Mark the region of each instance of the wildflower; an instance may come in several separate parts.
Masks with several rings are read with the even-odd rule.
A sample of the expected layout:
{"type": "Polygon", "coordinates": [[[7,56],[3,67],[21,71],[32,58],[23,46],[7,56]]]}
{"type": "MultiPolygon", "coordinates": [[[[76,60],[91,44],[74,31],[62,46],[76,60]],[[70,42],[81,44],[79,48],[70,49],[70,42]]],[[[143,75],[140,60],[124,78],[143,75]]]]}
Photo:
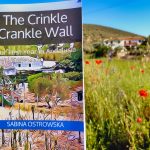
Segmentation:
{"type": "Polygon", "coordinates": [[[147,90],[142,90],[144,89],[140,90],[139,91],[139,95],[142,97],[146,97],[144,98],[148,97],[148,93],[147,90]]]}
{"type": "Polygon", "coordinates": [[[141,69],[141,73],[144,73],[145,72],[144,69],[141,69]]]}
{"type": "Polygon", "coordinates": [[[135,68],[135,66],[131,66],[131,70],[134,70],[135,68]]]}
{"type": "Polygon", "coordinates": [[[138,117],[137,120],[138,123],[142,123],[142,118],[138,117]]]}
{"type": "Polygon", "coordinates": [[[95,60],[96,64],[99,64],[97,65],[102,64],[103,61],[101,60],[96,60],[96,62],[95,60]]]}
{"type": "Polygon", "coordinates": [[[85,61],[85,64],[90,64],[90,62],[89,61],[85,61]]]}

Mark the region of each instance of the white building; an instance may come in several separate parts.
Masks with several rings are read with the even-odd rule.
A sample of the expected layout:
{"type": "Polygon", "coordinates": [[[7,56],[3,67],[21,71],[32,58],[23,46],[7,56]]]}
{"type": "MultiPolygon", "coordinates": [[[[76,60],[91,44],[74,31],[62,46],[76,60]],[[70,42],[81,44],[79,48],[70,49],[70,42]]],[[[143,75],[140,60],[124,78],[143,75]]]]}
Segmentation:
{"type": "Polygon", "coordinates": [[[56,62],[54,61],[45,61],[42,59],[38,59],[33,57],[27,56],[0,56],[0,67],[3,67],[4,71],[2,72],[6,75],[16,75],[17,72],[22,71],[41,71],[42,68],[50,68],[56,65],[56,62]]]}
{"type": "Polygon", "coordinates": [[[112,48],[113,49],[118,48],[116,47],[127,48],[137,48],[137,46],[141,45],[145,40],[145,38],[143,37],[128,37],[124,38],[116,38],[108,39],[104,40],[103,44],[112,48]]]}
{"type": "Polygon", "coordinates": [[[68,43],[69,44],[66,43],[58,43],[60,44],[50,44],[48,50],[47,48],[47,52],[60,51],[65,51],[63,50],[69,51],[74,50],[75,46],[75,43],[68,43]],[[67,44],[67,48],[65,48],[66,46],[66,44],[67,44]]]}

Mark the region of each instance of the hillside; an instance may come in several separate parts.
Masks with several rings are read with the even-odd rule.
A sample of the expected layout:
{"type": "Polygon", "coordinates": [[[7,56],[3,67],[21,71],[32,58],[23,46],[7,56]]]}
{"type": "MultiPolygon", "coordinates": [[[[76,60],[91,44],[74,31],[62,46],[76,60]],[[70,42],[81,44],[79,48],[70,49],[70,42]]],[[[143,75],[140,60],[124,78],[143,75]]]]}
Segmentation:
{"type": "Polygon", "coordinates": [[[84,39],[83,44],[84,42],[84,50],[89,51],[87,52],[92,51],[92,45],[95,43],[102,41],[104,39],[123,37],[134,37],[141,36],[133,33],[132,33],[124,31],[109,27],[102,26],[98,25],[84,24],[83,27],[84,39]]]}

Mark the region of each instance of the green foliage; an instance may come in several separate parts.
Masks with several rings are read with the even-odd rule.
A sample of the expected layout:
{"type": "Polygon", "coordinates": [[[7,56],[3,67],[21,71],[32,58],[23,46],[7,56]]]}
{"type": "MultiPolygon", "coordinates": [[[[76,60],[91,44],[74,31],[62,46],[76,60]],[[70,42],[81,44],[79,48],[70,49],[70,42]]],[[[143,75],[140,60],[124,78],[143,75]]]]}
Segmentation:
{"type": "Polygon", "coordinates": [[[140,44],[137,48],[137,49],[142,50],[146,50],[147,48],[147,46],[142,44],[141,46],[140,44]]]}
{"type": "Polygon", "coordinates": [[[143,44],[143,47],[141,44],[140,49],[139,47],[137,51],[136,49],[134,50],[130,50],[129,54],[132,55],[137,56],[141,56],[142,57],[144,55],[148,55],[148,53],[145,48],[146,48],[143,44]]]}
{"type": "Polygon", "coordinates": [[[65,59],[61,61],[60,62],[58,68],[59,69],[64,69],[68,72],[74,70],[74,63],[69,59],[65,59]]]}
{"type": "Polygon", "coordinates": [[[39,57],[45,59],[43,60],[48,60],[61,61],[65,59],[70,56],[70,52],[58,53],[52,52],[54,53],[49,53],[39,54],[39,57]]]}
{"type": "Polygon", "coordinates": [[[147,39],[148,44],[150,45],[150,34],[147,39]]]}
{"type": "Polygon", "coordinates": [[[104,64],[100,68],[95,62],[95,60],[89,60],[91,65],[86,65],[85,72],[85,89],[86,109],[87,143],[87,149],[90,150],[104,149],[105,150],[120,150],[139,149],[148,150],[150,146],[149,123],[149,117],[148,113],[150,106],[150,102],[149,104],[150,97],[142,98],[139,94],[139,90],[144,89],[149,93],[150,89],[149,83],[150,81],[149,75],[150,73],[149,67],[149,63],[143,63],[139,60],[134,60],[130,61],[113,59],[111,62],[106,59],[102,59],[104,64]],[[137,120],[138,116],[142,118],[142,122],[138,124],[137,120]],[[144,73],[141,73],[140,69],[144,69],[144,73]]]}
{"type": "Polygon", "coordinates": [[[27,78],[28,76],[29,75],[20,73],[18,74],[14,77],[15,76],[11,76],[10,78],[14,83],[18,83],[19,84],[20,83],[27,82],[27,78]]]}
{"type": "Polygon", "coordinates": [[[82,70],[82,50],[77,50],[76,52],[72,52],[71,55],[59,62],[59,65],[56,67],[59,69],[65,69],[66,72],[77,71],[77,72],[81,72],[82,70]]]}
{"type": "Polygon", "coordinates": [[[70,44],[68,43],[67,43],[62,47],[65,49],[69,49],[70,48],[70,44]]]}
{"type": "Polygon", "coordinates": [[[29,150],[29,143],[27,141],[24,146],[24,150],[29,150]]]}
{"type": "Polygon", "coordinates": [[[42,48],[42,50],[46,51],[48,49],[48,45],[44,45],[42,48]]]}
{"type": "Polygon", "coordinates": [[[122,47],[117,47],[113,50],[115,50],[115,53],[120,52],[122,49],[122,47]]]}
{"type": "Polygon", "coordinates": [[[57,96],[61,98],[63,100],[70,98],[69,97],[70,91],[69,87],[70,89],[69,84],[69,83],[58,74],[55,79],[52,80],[53,86],[53,92],[57,93],[57,96]]]}
{"type": "Polygon", "coordinates": [[[95,58],[102,57],[102,56],[106,56],[108,52],[110,49],[110,48],[104,45],[100,44],[95,44],[94,46],[93,44],[95,51],[95,55],[94,53],[95,57],[95,58]]]}
{"type": "Polygon", "coordinates": [[[69,92],[69,84],[64,78],[63,79],[61,74],[48,74],[41,73],[33,75],[32,75],[28,77],[29,89],[30,91],[34,93],[40,97],[48,94],[57,93],[59,97],[62,97],[60,98],[64,99],[68,96],[69,92]]]}
{"type": "Polygon", "coordinates": [[[78,72],[67,72],[69,73],[64,73],[63,76],[65,78],[69,78],[67,79],[72,80],[77,81],[82,80],[82,73],[78,72]]]}
{"type": "Polygon", "coordinates": [[[74,71],[78,71],[81,72],[82,70],[82,51],[83,50],[79,49],[75,52],[71,53],[71,57],[70,58],[73,63],[74,63],[74,68],[75,66],[74,71]]]}
{"type": "Polygon", "coordinates": [[[30,90],[33,92],[34,90],[34,86],[35,80],[39,78],[44,76],[46,74],[42,73],[37,73],[39,74],[33,74],[35,75],[28,76],[27,80],[28,80],[29,85],[28,85],[30,90]]]}
{"type": "Polygon", "coordinates": [[[5,50],[4,46],[0,46],[0,51],[4,51],[5,50]]]}
{"type": "Polygon", "coordinates": [[[0,78],[4,77],[3,76],[3,67],[0,67],[0,78]]]}
{"type": "Polygon", "coordinates": [[[28,77],[29,89],[29,90],[39,96],[41,96],[46,93],[48,93],[48,91],[50,91],[52,87],[52,83],[50,79],[50,76],[47,75],[43,73],[39,73],[39,74],[32,75],[28,77]]]}

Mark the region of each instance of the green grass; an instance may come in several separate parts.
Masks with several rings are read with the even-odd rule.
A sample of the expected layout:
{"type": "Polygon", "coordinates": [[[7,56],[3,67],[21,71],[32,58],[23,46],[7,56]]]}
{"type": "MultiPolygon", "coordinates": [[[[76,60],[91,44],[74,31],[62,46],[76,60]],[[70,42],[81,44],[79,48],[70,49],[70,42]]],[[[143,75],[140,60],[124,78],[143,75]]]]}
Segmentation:
{"type": "Polygon", "coordinates": [[[150,63],[143,63],[139,60],[131,60],[133,61],[125,60],[121,60],[113,59],[112,61],[108,61],[105,57],[102,64],[98,65],[96,64],[94,59],[87,59],[91,64],[85,64],[85,82],[86,110],[87,132],[87,149],[90,150],[102,150],[150,150],[150,125],[149,121],[150,117],[150,63]],[[141,89],[147,90],[149,92],[149,96],[147,98],[143,98],[138,94],[141,89]],[[138,117],[142,118],[142,122],[138,124],[137,119],[138,117]],[[141,72],[141,69],[144,69],[144,73],[141,72]]]}

